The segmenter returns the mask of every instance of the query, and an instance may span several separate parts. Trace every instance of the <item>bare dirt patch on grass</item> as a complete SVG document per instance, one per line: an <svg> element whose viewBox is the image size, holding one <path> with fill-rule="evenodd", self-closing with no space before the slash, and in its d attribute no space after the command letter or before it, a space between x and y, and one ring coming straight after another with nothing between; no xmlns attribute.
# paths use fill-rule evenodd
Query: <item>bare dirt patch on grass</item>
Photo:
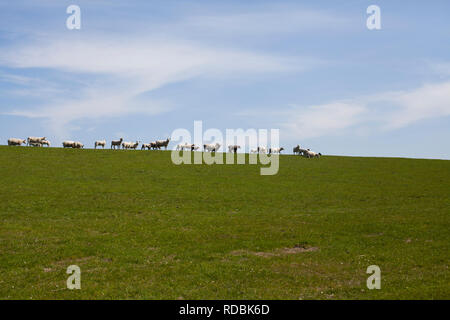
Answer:
<svg viewBox="0 0 450 320"><path fill-rule="evenodd" d="M244 250L236 250L231 252L230 254L235 256L250 255L251 255L268 258L271 257L277 257L286 255L297 254L301 253L318 251L320 249L317 247L309 247L297 245L296 246L289 248L279 248L272 251L264 252L259 252Z"/></svg>

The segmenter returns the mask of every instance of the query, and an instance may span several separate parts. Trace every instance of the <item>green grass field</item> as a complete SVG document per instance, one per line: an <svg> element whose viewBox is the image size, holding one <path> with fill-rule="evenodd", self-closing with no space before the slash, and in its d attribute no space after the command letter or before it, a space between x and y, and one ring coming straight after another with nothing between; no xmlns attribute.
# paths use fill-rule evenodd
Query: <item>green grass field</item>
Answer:
<svg viewBox="0 0 450 320"><path fill-rule="evenodd" d="M0 299L346 299L450 299L449 261L450 223L450 161L391 158L370 158L325 156L319 159L307 159L296 156L281 156L279 174L272 176L260 176L260 165L173 165L168 151L131 151L51 149L1 146L0 154ZM73 263L81 268L81 290L68 290L66 268ZM381 290L368 290L366 285L368 265L378 265L381 269Z"/></svg>

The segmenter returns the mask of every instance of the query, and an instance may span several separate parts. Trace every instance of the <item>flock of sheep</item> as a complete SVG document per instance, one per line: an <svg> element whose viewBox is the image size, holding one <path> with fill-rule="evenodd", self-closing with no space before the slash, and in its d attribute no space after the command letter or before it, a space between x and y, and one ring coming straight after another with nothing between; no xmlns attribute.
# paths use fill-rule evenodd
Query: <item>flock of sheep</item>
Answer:
<svg viewBox="0 0 450 320"><path fill-rule="evenodd" d="M320 157L322 154L321 153L317 153L308 149L304 149L297 145L297 146L293 148L293 153L296 154L301 155L308 158L320 158Z"/></svg>
<svg viewBox="0 0 450 320"><path fill-rule="evenodd" d="M50 142L45 138L47 137L28 137L25 141L25 139L12 138L8 139L8 145L11 146L19 146L26 143L26 145L30 146L39 147L46 145L50 148Z"/></svg>
<svg viewBox="0 0 450 320"><path fill-rule="evenodd" d="M257 147L256 149L252 149L251 148L250 153L261 153L266 154L264 153L273 154L280 154L284 149L283 147L279 148L271 148L267 149L267 148L263 146L261 147Z"/></svg>
<svg viewBox="0 0 450 320"><path fill-rule="evenodd" d="M281 151L285 149L283 148L273 148L259 147L255 149L251 149L250 153L267 153L267 150L269 154L276 153L281 153ZM184 143L186 144L179 144L177 145L175 150L178 151L185 151L183 150L192 151L196 151L201 147L194 145L196 144L190 144ZM214 152L219 150L221 146L221 144L217 143L215 144L204 144L203 147L203 151L206 152ZM241 146L237 145L229 145L227 150L231 153L237 153L237 150L241 148Z"/></svg>
<svg viewBox="0 0 450 320"><path fill-rule="evenodd" d="M28 146L41 147L45 145L49 147L51 143L44 137L29 137L26 139L12 138L8 139L8 146L19 146L25 144ZM115 140L111 141L111 149L120 149L122 146L122 149L136 149L139 144L139 141L133 142L125 142L122 138L119 140ZM169 138L165 140L159 140L152 142L148 144L142 144L142 149L148 148L149 149L161 149L161 147L165 147L166 150L170 140ZM84 148L84 144L78 141L63 141L62 144L63 148ZM103 149L106 145L106 140L95 141L94 146L96 150L100 145Z"/></svg>
<svg viewBox="0 0 450 320"><path fill-rule="evenodd" d="M25 141L25 139L12 138L8 139L8 145L13 146L19 146L26 143L27 146L41 147L45 145L50 147L50 142L44 137L28 137ZM111 149L131 149L136 150L139 144L139 141L133 142L124 142L122 137L118 140L111 140ZM160 150L163 146L166 151L170 140L168 137L166 140L158 140L147 143L142 143L141 150L147 149L150 150ZM318 158L323 154L314 152L309 149L303 149L298 145L293 148L293 153L309 158ZM263 146L250 150L250 153L257 153L280 154L284 149L283 147L277 148L267 148ZM193 144L178 144L175 150L180 151L197 151L200 147ZM76 149L84 148L84 144L78 141L64 141L62 144L63 148L78 148ZM215 152L219 150L221 146L218 142L215 144L203 144L203 152ZM106 144L106 140L99 140L94 143L95 150L99 147L105 148ZM238 145L228 145L228 151L235 154L241 147Z"/></svg>

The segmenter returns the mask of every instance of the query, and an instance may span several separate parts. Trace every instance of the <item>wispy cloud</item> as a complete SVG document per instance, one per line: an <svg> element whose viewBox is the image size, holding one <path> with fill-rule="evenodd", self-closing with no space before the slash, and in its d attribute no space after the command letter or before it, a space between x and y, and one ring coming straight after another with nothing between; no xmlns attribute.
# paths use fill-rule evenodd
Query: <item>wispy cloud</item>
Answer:
<svg viewBox="0 0 450 320"><path fill-rule="evenodd" d="M270 73L299 71L310 67L311 60L285 57L279 57L238 50L213 48L199 44L170 39L163 40L142 37L131 39L116 38L112 39L94 38L70 41L66 39L35 43L7 48L0 53L0 64L13 68L44 68L63 72L75 79L85 74L98 75L99 79L78 88L79 97L74 99L53 99L39 108L31 110L16 109L7 111L6 114L29 117L50 119L55 131L59 131L72 121L85 118L97 118L117 116L136 113L154 114L167 111L167 106L162 107L150 101L144 106L136 106L135 98L142 93L160 88L168 84L198 77L216 77L239 76L243 77ZM25 85L32 80L12 75L5 76L7 80ZM45 92L49 85L44 84L39 87ZM29 92L36 89L35 82Z"/></svg>
<svg viewBox="0 0 450 320"><path fill-rule="evenodd" d="M393 130L405 127L423 120L450 115L450 82L428 84L408 91L387 92L340 101L334 101L323 104L305 106L293 105L283 108L279 108L275 111L247 110L238 113L237 115L257 118L270 115L273 119L277 119L277 124L283 131L283 135L288 138L294 137L304 139L326 136L334 136L339 134L361 132L368 128L372 131L379 131Z"/></svg>
<svg viewBox="0 0 450 320"><path fill-rule="evenodd" d="M9 88L6 90L0 90L4 95L16 96L33 97L40 97L47 98L58 95L63 93L64 91L58 84L48 81L34 77L12 74L8 73L0 72L0 83L5 83L14 85L14 88Z"/></svg>
<svg viewBox="0 0 450 320"><path fill-rule="evenodd" d="M257 9L217 14L193 15L182 15L175 23L169 24L162 22L149 24L151 29L142 20L132 21L116 16L123 31L105 34L95 33L81 33L45 34L46 29L34 33L32 26L25 24L30 29L23 33L34 36L4 47L0 52L0 66L6 66L9 70L20 69L36 69L43 70L41 79L9 74L0 75L0 80L16 84L19 88L8 88L8 95L40 98L31 109L14 105L2 110L3 114L46 120L53 132L68 134L73 122L83 119L99 119L134 114L152 115L169 111L174 105L167 101L150 101L139 103L136 98L143 93L156 90L167 85L196 78L258 78L276 73L302 72L323 63L317 58L281 56L248 50L214 41L199 42L196 36L200 34L215 38L228 33L249 35L300 32L321 28L328 25L343 26L347 23L346 19L319 10L293 9L285 6L262 5ZM49 74L47 70L64 75L66 83L60 86L58 79ZM46 10L53 2L48 1L41 9ZM166 35L156 38L155 33ZM80 79L89 79L86 84ZM97 21L98 27L103 25Z"/></svg>
<svg viewBox="0 0 450 320"><path fill-rule="evenodd" d="M335 134L341 130L348 128L363 121L363 116L366 111L366 107L355 103L335 102L322 105L302 107L295 107L287 113L287 117L280 125L292 135L300 137L304 139L320 136L325 136Z"/></svg>
<svg viewBox="0 0 450 320"><path fill-rule="evenodd" d="M387 111L384 121L384 128L389 129L393 129L405 127L413 123L426 119L450 115L450 82L428 84L416 89L406 91L381 94L377 97L373 97L375 102L386 103L393 106L392 110Z"/></svg>
<svg viewBox="0 0 450 320"><path fill-rule="evenodd" d="M158 101L146 101L145 104L131 101L130 97L127 93L121 94L109 92L109 94L104 94L85 96L77 100L61 101L58 103L53 103L31 110L22 110L18 109L3 113L15 116L20 116L37 119L44 119L53 133L60 138L70 136L72 130L78 130L81 128L71 125L75 120L92 119L104 119L110 117L133 114L152 115L170 111L172 106Z"/></svg>
<svg viewBox="0 0 450 320"><path fill-rule="evenodd" d="M41 82L40 80L35 78L24 76L0 72L0 82L5 82L20 85L29 85L37 82Z"/></svg>
<svg viewBox="0 0 450 320"><path fill-rule="evenodd" d="M266 37L273 34L282 33L286 34L293 33L301 33L313 31L324 30L330 31L330 26L333 26L333 30L346 29L350 24L351 20L344 16L327 12L323 10L317 10L282 7L273 7L258 11L253 10L247 13L231 13L219 15L209 15L189 17L183 24L188 27L194 27L208 32L234 34L235 35L263 35Z"/></svg>
<svg viewBox="0 0 450 320"><path fill-rule="evenodd" d="M307 67L300 58L292 59L230 49L214 48L193 43L184 42L177 39L166 39L162 40L146 37L132 40L128 39L113 39L109 40L97 39L68 41L64 39L57 41L8 48L0 53L0 63L11 67L22 68L49 68L72 72L97 73L113 74L129 78L138 76L158 80L162 84L173 79L178 79L200 75L210 76L220 74L228 74L236 72L245 73L277 72L282 71L293 71ZM122 44L126 42L126 47Z"/></svg>

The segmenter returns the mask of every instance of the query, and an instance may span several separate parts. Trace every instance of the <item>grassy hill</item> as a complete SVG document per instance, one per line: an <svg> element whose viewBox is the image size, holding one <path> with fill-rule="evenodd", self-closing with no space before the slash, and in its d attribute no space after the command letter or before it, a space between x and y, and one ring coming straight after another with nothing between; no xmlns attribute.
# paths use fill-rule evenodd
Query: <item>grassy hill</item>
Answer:
<svg viewBox="0 0 450 320"><path fill-rule="evenodd" d="M281 156L279 174L272 176L260 176L258 165L173 165L168 151L132 151L48 149L2 146L0 152L0 299L94 298L197 299L325 299L423 298L450 299L449 261L450 217L450 161L390 158L324 157L317 159L307 159L296 156ZM81 290L68 290L66 268L73 263L81 268ZM378 265L381 269L381 290L368 290L366 285L368 265Z"/></svg>

